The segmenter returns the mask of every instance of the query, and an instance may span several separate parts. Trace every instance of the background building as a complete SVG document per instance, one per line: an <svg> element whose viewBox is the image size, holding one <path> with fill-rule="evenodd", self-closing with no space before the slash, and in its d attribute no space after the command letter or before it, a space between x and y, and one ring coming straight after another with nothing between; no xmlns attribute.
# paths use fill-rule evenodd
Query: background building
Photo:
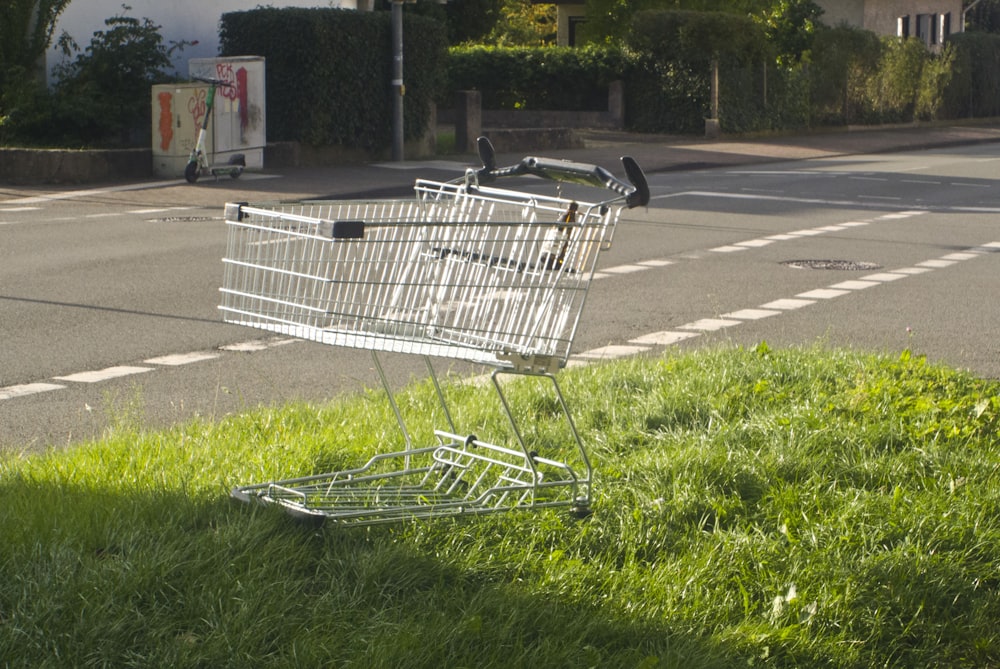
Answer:
<svg viewBox="0 0 1000 669"><path fill-rule="evenodd" d="M160 27L165 46L175 42L196 42L175 55L175 70L183 76L187 76L187 61L192 58L212 57L218 55L219 41L218 33L220 17L223 13L253 9L259 4L245 0L128 0L127 5L132 8L126 15L139 19L148 18ZM52 67L64 58L54 43L63 32L70 34L81 49L86 49L96 31L107 29L104 20L124 12L122 0L75 0L67 6L56 25L53 42L46 56L46 69L51 73ZM359 0L269 0L266 4L271 7L316 6L350 9L359 9ZM361 5L365 6L365 0L360 0Z"/></svg>

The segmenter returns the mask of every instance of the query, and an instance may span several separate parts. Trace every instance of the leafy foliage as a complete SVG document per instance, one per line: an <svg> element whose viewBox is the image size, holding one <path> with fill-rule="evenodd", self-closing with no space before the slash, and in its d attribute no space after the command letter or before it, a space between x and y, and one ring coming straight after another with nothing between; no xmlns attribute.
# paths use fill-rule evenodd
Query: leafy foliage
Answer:
<svg viewBox="0 0 1000 669"><path fill-rule="evenodd" d="M676 62L689 66L704 64L716 59L724 63L746 63L760 60L766 44L763 32L749 17L738 14L719 12L673 11L643 11L635 15L627 41L628 46L634 50L648 55L661 63Z"/></svg>
<svg viewBox="0 0 1000 669"><path fill-rule="evenodd" d="M488 39L490 43L498 45L541 46L555 44L557 33L557 23L556 6L552 4L536 4L528 0L505 0L500 13L500 19L494 27Z"/></svg>
<svg viewBox="0 0 1000 669"><path fill-rule="evenodd" d="M71 0L0 0L0 15L3 19L0 23L0 140L9 131L11 110L33 104L40 96L44 96L43 84L37 66L51 42L56 20Z"/></svg>
<svg viewBox="0 0 1000 669"><path fill-rule="evenodd" d="M1000 1L996 0L981 0L974 2L967 8L967 15L968 31L975 32L996 33L1000 32Z"/></svg>
<svg viewBox="0 0 1000 669"><path fill-rule="evenodd" d="M173 80L169 72L173 52L184 47L183 43L164 45L159 26L147 18L141 19L126 15L130 8L123 5L122 12L105 20L106 29L95 32L89 44L82 52L71 36L64 34L57 41L67 59L76 54L76 58L54 67L56 83L52 92L27 82L11 97L19 101L11 110L6 134L11 138L64 146L134 146L148 143L150 111L150 86Z"/></svg>
<svg viewBox="0 0 1000 669"><path fill-rule="evenodd" d="M882 43L873 32L842 25L832 28L822 28L816 33L809 64L813 122L821 125L836 124L860 123L863 113L862 93L868 80L877 73L882 51Z"/></svg>
<svg viewBox="0 0 1000 669"><path fill-rule="evenodd" d="M389 145L391 139L392 53L390 17L387 12L360 12L332 9L264 8L224 14L220 26L220 49L223 56L250 53L266 57L267 135L270 141L296 140L317 146L336 145L376 150ZM406 85L404 132L406 139L422 136L430 119L430 104L439 91L446 55L446 40L443 25L432 19L404 14L404 78Z"/></svg>
<svg viewBox="0 0 1000 669"><path fill-rule="evenodd" d="M585 91L618 77L625 82L627 128L643 132L702 133L710 111L711 61L720 63L720 122L724 131L734 133L806 128L815 125L904 122L914 120L1000 113L1000 87L995 80L1000 69L1000 38L984 34L957 34L935 53L917 39L880 38L870 31L844 26L829 28L817 23L821 11L808 0L781 0L757 15L681 10L636 10L632 4L627 9L634 19L622 49L603 47L613 58L600 61L618 69L609 73L601 63L579 60L585 69L566 68L568 81L576 77ZM597 109L602 102L600 92L590 96L597 106L587 107L558 80L558 72L538 74L557 58L494 49L453 51L450 91L458 87L480 89L486 107L502 108ZM576 106L559 106L562 100L573 100ZM560 91L558 96L547 95L546 88Z"/></svg>
<svg viewBox="0 0 1000 669"><path fill-rule="evenodd" d="M764 28L764 32L771 47L777 54L778 63L784 65L792 65L798 62L812 47L814 35L824 10L812 0L777 0L774 5L753 16Z"/></svg>
<svg viewBox="0 0 1000 669"><path fill-rule="evenodd" d="M503 0L452 0L445 5L449 45L483 43L494 29L501 13ZM422 3L417 4L418 9Z"/></svg>
<svg viewBox="0 0 1000 669"><path fill-rule="evenodd" d="M172 65L172 54L183 44L164 45L159 26L148 18L139 19L123 14L105 20L106 29L95 33L89 45L71 62L57 66L54 71L57 80L55 95L61 99L70 101L67 120L81 136L111 139L118 135L121 144L138 143L130 140L130 134L142 129L148 132L151 102L148 91L155 84L173 80L168 71ZM75 43L65 35L58 42L68 56L76 49Z"/></svg>
<svg viewBox="0 0 1000 669"><path fill-rule="evenodd" d="M591 46L578 48L560 47L511 47L469 46L451 48L448 62L448 91L478 89L483 94L483 107L494 109L600 110L607 110L607 85L620 77L630 68L626 55L618 49Z"/></svg>
<svg viewBox="0 0 1000 669"><path fill-rule="evenodd" d="M1000 115L1000 35L983 32L967 32L953 35L949 39L949 43L955 47L951 78L945 91L943 105L946 109L946 116L951 118L966 117L987 117Z"/></svg>
<svg viewBox="0 0 1000 669"><path fill-rule="evenodd" d="M788 0L586 0L586 21L581 32L586 39L600 43L615 43L627 38L636 14L646 11L671 11L722 12L745 16L751 16L769 9L774 1L781 3ZM790 0L795 4L799 4L801 0Z"/></svg>
<svg viewBox="0 0 1000 669"><path fill-rule="evenodd" d="M0 90L3 90L7 71L12 68L17 68L22 72L31 72L50 44L57 19L71 0L0 0L0 16L4 17L0 24Z"/></svg>

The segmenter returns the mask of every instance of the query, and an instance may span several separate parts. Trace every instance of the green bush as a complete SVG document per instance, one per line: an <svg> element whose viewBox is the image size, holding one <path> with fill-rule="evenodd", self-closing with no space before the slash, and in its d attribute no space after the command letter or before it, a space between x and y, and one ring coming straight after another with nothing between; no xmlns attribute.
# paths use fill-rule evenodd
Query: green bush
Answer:
<svg viewBox="0 0 1000 669"><path fill-rule="evenodd" d="M38 63L49 47L56 22L71 0L4 0L0 5L4 20L0 22L0 91L6 90L7 85L21 81ZM0 98L0 116L3 116L4 106Z"/></svg>
<svg viewBox="0 0 1000 669"><path fill-rule="evenodd" d="M722 12L666 11L641 11L635 15L626 42L631 49L647 54L661 62L675 62L693 65L706 64L716 59L723 65L744 64L761 60L766 52L767 45L762 28L747 16Z"/></svg>
<svg viewBox="0 0 1000 669"><path fill-rule="evenodd" d="M724 68L720 73L720 123L727 132L741 133L808 128L810 115L808 90L809 80L807 69L800 65L778 66L765 61L744 66Z"/></svg>
<svg viewBox="0 0 1000 669"><path fill-rule="evenodd" d="M980 32L967 32L952 35L947 42L954 47L954 58L951 68L952 76L945 90L942 103L945 115L950 118L971 117L988 117L1000 115L1000 35Z"/></svg>
<svg viewBox="0 0 1000 669"><path fill-rule="evenodd" d="M625 76L629 68L629 60L620 49L608 47L495 47L478 45L451 48L449 53L447 91L476 90L481 91L484 109L532 109L602 111L607 109L608 84ZM450 98L440 100L441 106L449 106Z"/></svg>
<svg viewBox="0 0 1000 669"><path fill-rule="evenodd" d="M220 26L220 50L223 56L256 55L266 58L267 136L272 141L301 141L315 146L338 145L369 150L381 149L391 144L392 118L392 37L389 13L339 10L261 7L253 10L223 14ZM404 13L404 136L409 139L421 137L429 126L431 103L441 87L446 56L445 28L437 21Z"/></svg>
<svg viewBox="0 0 1000 669"><path fill-rule="evenodd" d="M698 133L704 131L704 119L710 116L712 60L718 61L720 68L720 112L723 127L728 131L758 130L760 113L753 109L754 101L763 102L763 90L744 75L755 63L762 66L765 61L766 45L761 28L746 16L719 12L670 11L642 11L635 15L627 41L628 49L640 55L641 65L634 69L635 76L626 83L626 104L627 122L630 128L646 132Z"/></svg>
<svg viewBox="0 0 1000 669"><path fill-rule="evenodd" d="M184 44L164 45L159 27L148 18L140 19L125 15L128 8L123 6L123 12L105 20L106 29L95 32L89 45L81 52L72 38L65 34L58 40L64 55L78 54L75 59L53 68L56 81L52 91L30 76L13 77L4 89L3 96L7 116L0 128L0 141L37 145L79 147L96 146L149 146L151 104L149 91L152 85L174 80L168 71L172 63L171 54Z"/></svg>
<svg viewBox="0 0 1000 669"><path fill-rule="evenodd" d="M811 100L811 122L818 125L840 125L860 122L861 110L860 93L868 79L874 75L881 57L882 43L873 32L843 25L833 28L821 28L815 35L808 68Z"/></svg>
<svg viewBox="0 0 1000 669"><path fill-rule="evenodd" d="M869 108L870 115L867 120L872 123L893 123L913 120L917 94L920 86L922 69L929 56L929 52L921 41L914 39L901 39L890 38L883 40L882 58L876 73L868 79L864 96Z"/></svg>
<svg viewBox="0 0 1000 669"><path fill-rule="evenodd" d="M818 125L873 124L1000 114L1000 37L977 34L958 34L938 53L931 52L917 39L881 38L869 31L845 26L821 28L810 34L812 48L797 59L778 57L778 50L766 39L767 27L734 13L678 11L638 11L622 49L609 47L512 49L495 47L464 47L450 50L448 94L460 89L480 89L485 108L514 109L591 110L604 109L607 82L620 77L625 83L626 126L633 131L699 134L704 131L704 119L710 115L712 61L717 59L720 69L720 122L724 131L734 133L797 129Z"/></svg>

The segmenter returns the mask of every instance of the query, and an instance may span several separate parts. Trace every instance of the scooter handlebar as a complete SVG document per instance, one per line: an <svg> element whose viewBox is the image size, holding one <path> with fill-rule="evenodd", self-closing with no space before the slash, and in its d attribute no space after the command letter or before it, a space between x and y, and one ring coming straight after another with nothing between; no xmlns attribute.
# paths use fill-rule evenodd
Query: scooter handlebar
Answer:
<svg viewBox="0 0 1000 669"><path fill-rule="evenodd" d="M192 80L212 85L214 86L229 87L234 85L230 82L219 79L196 76L191 77Z"/></svg>

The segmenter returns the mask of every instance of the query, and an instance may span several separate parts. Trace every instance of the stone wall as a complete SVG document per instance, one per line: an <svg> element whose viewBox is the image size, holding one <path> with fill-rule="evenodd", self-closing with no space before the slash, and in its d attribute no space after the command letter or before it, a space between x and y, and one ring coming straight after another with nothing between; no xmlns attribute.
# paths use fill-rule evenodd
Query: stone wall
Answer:
<svg viewBox="0 0 1000 669"><path fill-rule="evenodd" d="M152 176L152 149L100 150L81 150L0 148L0 182L14 184L73 184L120 180L124 175L135 180Z"/></svg>

